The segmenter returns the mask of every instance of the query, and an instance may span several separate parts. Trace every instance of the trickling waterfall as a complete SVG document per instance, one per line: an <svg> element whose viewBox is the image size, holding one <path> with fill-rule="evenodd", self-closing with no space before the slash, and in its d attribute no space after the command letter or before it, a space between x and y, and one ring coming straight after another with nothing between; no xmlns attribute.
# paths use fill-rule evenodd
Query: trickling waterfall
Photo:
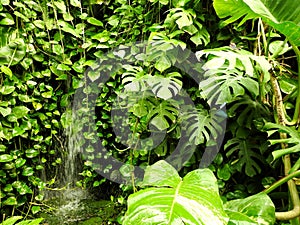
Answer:
<svg viewBox="0 0 300 225"><path fill-rule="evenodd" d="M63 171L61 171L63 174L63 183L68 189L72 189L76 187L76 183L80 178L79 179L79 174L81 171L82 167L82 163L83 163L81 159L79 142L78 131L76 128L76 121L71 111L65 111L67 112L67 121L71 121L71 123L67 126L65 130L66 138L66 149L67 151L64 157L63 162ZM68 117L71 117L70 120Z"/></svg>
<svg viewBox="0 0 300 225"><path fill-rule="evenodd" d="M78 181L82 178L79 173L82 171L83 163L79 145L78 142L80 138L79 136L80 128L78 128L78 124L72 114L71 110L67 109L64 115L65 116L64 120L66 121L64 133L65 141L59 144L64 143L64 146L59 146L60 148L64 148L60 151L61 155L61 164L57 166L52 168L48 171L44 171L44 175L45 180L52 179L55 175L55 179L54 183L49 190L46 190L44 194L46 202L48 200L50 205L53 205L56 210L53 215L57 218L61 218L61 220L66 222L63 224L68 224L68 218L73 217L73 219L75 214L79 220L81 215L78 211L83 211L82 200L91 199L92 197L88 190L83 189L77 186L76 183ZM56 170L56 173L53 171Z"/></svg>

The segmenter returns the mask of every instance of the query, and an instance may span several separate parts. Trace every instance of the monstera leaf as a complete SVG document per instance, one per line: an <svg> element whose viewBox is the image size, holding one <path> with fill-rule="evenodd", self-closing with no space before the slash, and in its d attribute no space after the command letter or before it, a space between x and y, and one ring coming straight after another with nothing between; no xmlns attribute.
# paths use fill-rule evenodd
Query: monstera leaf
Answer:
<svg viewBox="0 0 300 225"><path fill-rule="evenodd" d="M147 116L147 121L150 121L150 124L154 125L157 129L161 131L166 129L170 127L172 124L176 122L176 119L179 112L179 109L178 102L174 101L164 101L160 102L156 100L155 99L154 105L155 103L155 107L152 108L149 112Z"/></svg>
<svg viewBox="0 0 300 225"><path fill-rule="evenodd" d="M262 19L284 35L291 41L298 46L300 45L300 39L299 35L300 31L300 6L298 1L292 0L214 0L214 7L217 13L220 18L224 18L231 17L224 21L225 25L236 21L237 20L242 18L241 24L247 20L261 17Z"/></svg>
<svg viewBox="0 0 300 225"><path fill-rule="evenodd" d="M174 168L164 161L160 161L146 169L143 184L152 188L148 188L131 195L128 200L128 208L123 225L136 224L150 225L151 224L175 224L212 225L222 225L227 224L228 218L223 209L222 202L218 192L218 188L216 180L212 172L208 169L198 169L189 173L182 179Z"/></svg>
<svg viewBox="0 0 300 225"><path fill-rule="evenodd" d="M243 72L236 69L229 70L221 70L217 69L215 70L211 69L213 70L208 70L205 74L206 79L199 83L199 87L201 91L202 96L206 98L210 104L215 101L218 104L229 103L235 100L239 96L243 96L245 93L245 89L249 91L253 96L257 96L259 91L258 86L258 82L250 77L244 77Z"/></svg>
<svg viewBox="0 0 300 225"><path fill-rule="evenodd" d="M277 150L272 153L274 160L275 160L287 154L295 153L300 151L300 132L298 131L293 127L287 127L279 124L275 124L269 122L264 125L264 129L267 130L268 136L270 136L276 132L279 132L286 133L289 137L282 139L275 139L269 140L269 141L272 145L284 143L288 145L289 145L286 149Z"/></svg>
<svg viewBox="0 0 300 225"><path fill-rule="evenodd" d="M152 91L156 96L161 98L165 100L169 99L177 95L181 89L182 88L182 84L181 79L180 81L181 75L177 72L167 73L166 77L158 76L152 76L147 79L147 82L152 90Z"/></svg>
<svg viewBox="0 0 300 225"><path fill-rule="evenodd" d="M237 120L238 125L251 129L252 126L254 121L258 119L270 117L271 113L269 111L267 107L266 107L258 101L252 99L247 95L242 96L244 97L240 97L235 101L233 102L231 107L227 110L227 113L229 117L233 117L237 116Z"/></svg>
<svg viewBox="0 0 300 225"><path fill-rule="evenodd" d="M203 66L205 70L218 69L226 68L227 70L231 70L235 68L239 68L241 70L245 71L245 74L251 77L255 76L253 63L255 63L259 66L260 70L264 73L267 78L268 76L268 71L271 67L268 61L262 56L256 56L252 53L248 51L242 49L238 50L227 46L226 47L222 47L214 49L207 49L196 52L196 57L200 60L201 57L206 56L206 57L210 56L210 59L206 62L204 66Z"/></svg>
<svg viewBox="0 0 300 225"><path fill-rule="evenodd" d="M269 197L264 193L260 193L243 199L234 200L227 202L224 206L226 212L230 218L228 225L243 225L241 224L250 225L271 225L275 223L275 208L273 203Z"/></svg>
<svg viewBox="0 0 300 225"><path fill-rule="evenodd" d="M183 118L184 123L183 125L189 137L189 141L197 145L216 138L220 133L222 133L224 128L220 125L220 121L226 118L222 115L218 115L216 110L211 110L210 114L207 110L202 109L198 109L191 112L189 111L185 112L182 118Z"/></svg>
<svg viewBox="0 0 300 225"><path fill-rule="evenodd" d="M126 71L123 73L122 78L122 84L124 84L124 87L126 91L132 91L130 92L139 91L144 91L147 89L146 84L146 79L151 76L147 74L146 74L142 67L135 66L129 65L123 65L123 67Z"/></svg>
<svg viewBox="0 0 300 225"><path fill-rule="evenodd" d="M244 168L246 175L251 177L261 172L261 169L258 162L264 163L264 157L260 154L259 154L261 146L257 144L251 143L251 140L247 137L235 137L235 138L228 140L226 144L224 145L224 149L227 151L226 156L228 157L232 157L233 153L237 152L238 154L238 160L233 164L237 169L237 170L241 172Z"/></svg>

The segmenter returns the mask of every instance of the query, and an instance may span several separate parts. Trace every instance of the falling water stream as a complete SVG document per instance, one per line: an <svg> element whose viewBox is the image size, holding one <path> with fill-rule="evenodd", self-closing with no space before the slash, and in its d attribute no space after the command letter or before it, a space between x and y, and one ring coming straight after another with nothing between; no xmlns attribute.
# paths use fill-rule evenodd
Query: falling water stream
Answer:
<svg viewBox="0 0 300 225"><path fill-rule="evenodd" d="M45 193L46 198L46 202L49 201L49 204L57 209L55 211L51 216L56 218L51 222L53 218L47 223L50 225L54 225L58 224L58 220L62 222L59 224L75 224L73 222L83 220L80 217L81 212L83 211L85 207L82 203L84 200L91 199L92 197L88 190L80 188L75 183L80 180L80 173L82 169L83 162L81 158L81 152L80 147L78 143L79 138L76 131L76 125L74 118L67 118L66 120L71 122L66 126L65 133L66 140L63 147L62 162L56 175L55 187ZM66 110L66 117L72 117L72 113L68 113L72 110ZM50 174L53 171L49 171Z"/></svg>

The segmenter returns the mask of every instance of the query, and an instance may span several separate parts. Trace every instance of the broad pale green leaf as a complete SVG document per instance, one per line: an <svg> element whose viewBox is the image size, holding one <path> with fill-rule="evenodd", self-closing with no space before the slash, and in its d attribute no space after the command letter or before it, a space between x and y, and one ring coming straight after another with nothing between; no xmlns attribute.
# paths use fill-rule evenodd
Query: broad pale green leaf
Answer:
<svg viewBox="0 0 300 225"><path fill-rule="evenodd" d="M153 176L158 176L162 178L161 180L157 179L157 181L163 186L154 188L150 188L143 190L131 195L128 200L128 209L123 224L141 224L145 225L156 224L175 224L212 225L210 224L221 225L227 224L228 218L222 207L222 202L218 193L218 188L216 180L212 172L208 169L201 169L195 170L189 173L181 180L175 170L166 165L166 163L158 162L160 166L153 165L154 171ZM155 182L155 178L150 178L151 174L151 166L147 171L146 179Z"/></svg>
<svg viewBox="0 0 300 225"><path fill-rule="evenodd" d="M43 218L36 218L38 219L26 220L22 221L16 224L17 225L38 225L45 219ZM32 208L35 207L34 205Z"/></svg>
<svg viewBox="0 0 300 225"><path fill-rule="evenodd" d="M2 0L0 1L2 5L9 5L10 1L8 0Z"/></svg>
<svg viewBox="0 0 300 225"><path fill-rule="evenodd" d="M7 162L9 162L13 160L13 156L12 156L8 154L3 154L1 155L0 156L0 163Z"/></svg>
<svg viewBox="0 0 300 225"><path fill-rule="evenodd" d="M158 71L162 72L171 67L172 65L171 61L170 60L167 55L162 55L161 57L156 60L155 67Z"/></svg>
<svg viewBox="0 0 300 225"><path fill-rule="evenodd" d="M157 128L162 131L163 130L165 130L170 127L169 123L168 122L164 116L158 116L154 117L151 121L151 124L155 126Z"/></svg>
<svg viewBox="0 0 300 225"><path fill-rule="evenodd" d="M209 55L217 56L212 58L204 65L204 69L216 69L220 68L221 69L225 67L229 70L236 68L239 68L240 70L244 70L247 75L251 77L255 76L254 71L253 61L254 62L259 65L261 70L265 73L271 68L271 66L265 57L261 56L257 56L252 53L245 50L234 50L229 47L223 47L215 49L207 49L196 52L196 56L200 59L204 54L206 57Z"/></svg>
<svg viewBox="0 0 300 225"><path fill-rule="evenodd" d="M81 3L80 0L70 0L70 4L73 6L81 8L79 7L81 7Z"/></svg>
<svg viewBox="0 0 300 225"><path fill-rule="evenodd" d="M15 89L15 88L16 87L12 86L5 85L1 87L0 92L2 95L7 95L12 93Z"/></svg>
<svg viewBox="0 0 300 225"><path fill-rule="evenodd" d="M98 20L93 17L89 17L87 20L87 22L93 25L103 27L103 23L102 22Z"/></svg>
<svg viewBox="0 0 300 225"><path fill-rule="evenodd" d="M3 65L1 67L1 71L5 74L10 78L12 78L13 75L11 69L10 68Z"/></svg>
<svg viewBox="0 0 300 225"><path fill-rule="evenodd" d="M11 108L6 108L0 107L0 113L1 113L3 117L5 117L10 114L11 114Z"/></svg>
<svg viewBox="0 0 300 225"><path fill-rule="evenodd" d="M58 24L61 28L62 31L63 29L63 31L71 34L76 37L80 37L80 34L76 32L76 30L68 23L62 20L58 20Z"/></svg>
<svg viewBox="0 0 300 225"><path fill-rule="evenodd" d="M151 186L164 187L162 186L176 187L179 183L182 180L178 174L178 172L169 164L165 161L161 160L151 166L147 167L145 171L144 179L142 185L145 186Z"/></svg>
<svg viewBox="0 0 300 225"><path fill-rule="evenodd" d="M17 205L17 199L15 197L11 196L12 197L8 197L4 202L3 200L2 205Z"/></svg>
<svg viewBox="0 0 300 225"><path fill-rule="evenodd" d="M285 53L291 49L293 48L289 46L288 43L284 43L284 41L281 41L277 40L272 42L271 42L269 46L269 51L273 54L277 52L278 52L278 55L281 55Z"/></svg>
<svg viewBox="0 0 300 225"><path fill-rule="evenodd" d="M31 210L33 214L34 214L38 213L41 209L41 207L39 206L32 206Z"/></svg>
<svg viewBox="0 0 300 225"><path fill-rule="evenodd" d="M229 217L230 219L228 223L228 225L257 225L257 222L254 220L250 218L246 215L242 213L234 211L228 210L225 209L225 211Z"/></svg>
<svg viewBox="0 0 300 225"><path fill-rule="evenodd" d="M234 224L238 225L242 224L253 225L251 224L264 225L271 225L275 223L275 208L273 203L271 199L266 194L262 192L244 199L233 200L228 202L224 205L225 210L228 214L230 216L230 220L229 224ZM237 213L245 214L239 217Z"/></svg>
<svg viewBox="0 0 300 225"><path fill-rule="evenodd" d="M157 2L161 3L163 5L167 5L169 2L169 0L150 0L150 2L156 3Z"/></svg>
<svg viewBox="0 0 300 225"><path fill-rule="evenodd" d="M123 67L126 71L122 74L122 84L124 84L124 86L125 90L131 92L144 91L147 89L146 84L147 79L151 76L147 74L146 74L142 67L140 67L129 65L123 65Z"/></svg>
<svg viewBox="0 0 300 225"><path fill-rule="evenodd" d="M0 25L14 25L15 23L13 17L8 13L0 13Z"/></svg>
<svg viewBox="0 0 300 225"><path fill-rule="evenodd" d="M190 38L191 41L198 46L198 45L202 44L206 46L210 41L210 35L207 30L203 27L202 29L198 30L196 34Z"/></svg>
<svg viewBox="0 0 300 225"><path fill-rule="evenodd" d="M3 225L11 225L16 224L14 223L23 218L22 216L14 216L12 217L7 219L0 224Z"/></svg>
<svg viewBox="0 0 300 225"><path fill-rule="evenodd" d="M300 31L300 5L298 1L292 0L214 0L214 7L217 13L220 18L225 18L230 16L231 17L224 22L227 24L234 22L239 19L243 18L240 24L242 24L247 20L261 17L264 21L268 23L277 30L283 34L291 41L298 46L300 45L300 39L299 35Z"/></svg>
<svg viewBox="0 0 300 225"><path fill-rule="evenodd" d="M186 4L190 2L190 0L172 0L172 3L173 7L178 8L185 6Z"/></svg>
<svg viewBox="0 0 300 225"><path fill-rule="evenodd" d="M235 100L239 96L243 96L245 93L245 88L249 89L249 90L254 96L258 96L258 82L248 77L244 77L240 71L235 70L227 71L223 71L223 74L215 75L222 72L218 70L209 70L205 73L208 78L204 80L199 83L199 89L202 90L202 95L207 98L209 102L216 100L217 104L229 103Z"/></svg>
<svg viewBox="0 0 300 225"><path fill-rule="evenodd" d="M12 111L12 115L13 113L16 117L18 119L22 118L27 115L30 110L26 107L24 106L17 106L13 108Z"/></svg>
<svg viewBox="0 0 300 225"><path fill-rule="evenodd" d="M176 105L175 106L176 102L173 104L167 101L163 101L157 105L151 110L149 112L147 119L153 125L158 129L161 131L166 129L170 127L171 125L168 121L168 120L172 122L170 123L174 123L179 112L178 111L178 104Z"/></svg>

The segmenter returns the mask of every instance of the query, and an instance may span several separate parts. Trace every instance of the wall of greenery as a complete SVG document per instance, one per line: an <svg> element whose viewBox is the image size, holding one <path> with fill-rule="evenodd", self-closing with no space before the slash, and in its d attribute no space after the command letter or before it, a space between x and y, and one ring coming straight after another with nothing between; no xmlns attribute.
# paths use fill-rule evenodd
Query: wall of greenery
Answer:
<svg viewBox="0 0 300 225"><path fill-rule="evenodd" d="M126 209L126 198L139 188L134 181L129 185L117 185L107 181L95 171L94 162L95 149L87 144L93 138L100 138L110 155L127 164L145 167L165 158L172 153L181 137L179 127L185 127L189 138L182 148L182 158L173 164L183 164L185 149L192 145L198 146L190 159L179 172L182 177L198 168L207 145L211 144L211 134L219 133L218 123L209 112L210 108L207 102L226 103L226 133L219 152L209 168L215 175L220 197L224 203L231 200L242 199L265 190L275 205L277 224L299 224L300 204L298 195L300 136L299 130L300 114L299 74L300 70L300 25L300 7L295 0L276 1L220 0L89 0L49 1L20 0L16 1L0 0L0 29L1 33L0 54L0 212L5 216L35 214L41 211L44 197L41 190L54 188L59 182L59 170L67 151L65 129L70 125L69 112L73 97L77 90L82 89L84 94L99 93L99 87L86 87L87 82L99 79L102 73L111 73L110 78L102 87L96 103L96 121L97 137L85 134L81 144L86 152L78 187L106 191L111 198ZM131 132L127 138L133 141L125 147L120 141L120 137L114 133L111 113L116 100L125 93L121 91L133 84L148 85L160 98L147 95L129 108L129 117L123 126L128 126ZM157 43L149 60L133 62L114 71L108 67L106 71L88 70L97 60L108 61L112 56L107 54L111 49L140 41ZM192 68L206 79L198 85L188 74L179 69L183 60L177 48L186 49L194 52L202 66ZM167 131L164 141L153 150L140 150L135 147L135 141L147 137L153 128L158 132ZM181 112L178 105L171 104L170 97L180 89L185 90L193 101L196 110ZM108 173L114 176L121 175L130 177L133 173L125 167L115 169L106 164ZM108 184L117 192L109 192ZM193 121L193 125L184 123L184 121ZM83 104L82 111L89 108Z"/></svg>

